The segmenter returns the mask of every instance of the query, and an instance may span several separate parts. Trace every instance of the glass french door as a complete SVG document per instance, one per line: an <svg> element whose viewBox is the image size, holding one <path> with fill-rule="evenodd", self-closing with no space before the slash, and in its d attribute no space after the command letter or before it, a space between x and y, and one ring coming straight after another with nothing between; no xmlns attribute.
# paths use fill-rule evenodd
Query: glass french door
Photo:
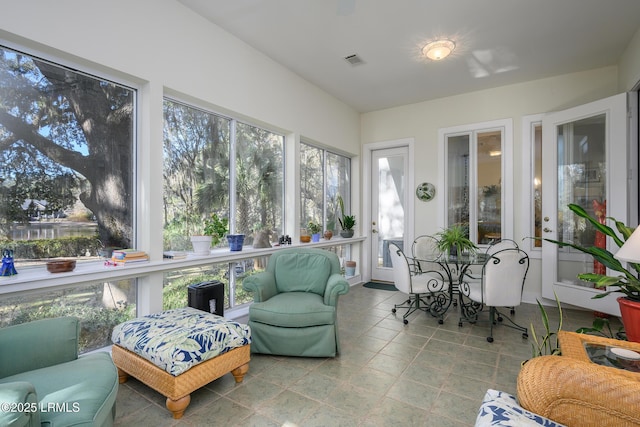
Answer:
<svg viewBox="0 0 640 427"><path fill-rule="evenodd" d="M408 164L408 151L406 147L399 147L372 151L371 158L371 217L372 221L371 234L371 262L372 280L383 281L393 281L393 274L389 249L389 244L394 243L404 250L409 257L412 251L405 235L407 230L406 221L408 194L407 178Z"/></svg>
<svg viewBox="0 0 640 427"><path fill-rule="evenodd" d="M542 143L542 237L587 246L606 245L610 251L615 253L617 246L596 233L584 220L574 215L568 208L570 203L582 206L586 211L604 221L611 216L627 224L630 213L628 187L628 176L630 168L628 152L626 94L625 93L560 112L544 115L542 127L543 136ZM590 283L581 281L576 276L581 273L594 272L605 274L606 270L604 266L594 261L592 257L570 248L543 241L542 248L542 296L553 300L556 296L562 302L619 316L619 308L614 295L599 299L592 299L600 291Z"/></svg>

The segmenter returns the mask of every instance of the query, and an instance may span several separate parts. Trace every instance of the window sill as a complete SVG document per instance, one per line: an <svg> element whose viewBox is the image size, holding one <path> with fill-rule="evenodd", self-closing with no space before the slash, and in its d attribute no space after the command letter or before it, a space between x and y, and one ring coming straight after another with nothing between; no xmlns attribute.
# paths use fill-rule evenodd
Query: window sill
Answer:
<svg viewBox="0 0 640 427"><path fill-rule="evenodd" d="M262 256L268 256L283 248L304 247L314 247L319 248L352 244L358 244L365 240L365 237L342 238L338 237L327 240L321 239L321 242L297 243L289 245L255 249L251 247L246 247L241 251L232 252L227 248L212 249L210 255L200 256L189 254L185 259L141 262L125 266L105 266L102 261L78 263L74 271L61 273L49 273L44 266L40 268L28 268L13 276L0 276L0 295L4 295L60 287L66 287L85 283L102 282L127 279L144 276L149 274L218 263L224 263Z"/></svg>

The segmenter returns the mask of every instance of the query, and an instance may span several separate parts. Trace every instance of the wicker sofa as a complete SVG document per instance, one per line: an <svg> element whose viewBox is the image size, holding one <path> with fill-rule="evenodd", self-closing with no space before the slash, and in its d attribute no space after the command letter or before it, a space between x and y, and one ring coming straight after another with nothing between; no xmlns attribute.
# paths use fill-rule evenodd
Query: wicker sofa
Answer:
<svg viewBox="0 0 640 427"><path fill-rule="evenodd" d="M560 332L559 338L562 356L543 356L531 359L524 364L519 374L517 383L518 401L522 407L569 427L576 426L582 427L599 426L615 427L630 426L640 426L640 373L593 363L587 357L584 348L585 342L613 347L623 347L640 353L640 344L604 338L564 332Z"/></svg>

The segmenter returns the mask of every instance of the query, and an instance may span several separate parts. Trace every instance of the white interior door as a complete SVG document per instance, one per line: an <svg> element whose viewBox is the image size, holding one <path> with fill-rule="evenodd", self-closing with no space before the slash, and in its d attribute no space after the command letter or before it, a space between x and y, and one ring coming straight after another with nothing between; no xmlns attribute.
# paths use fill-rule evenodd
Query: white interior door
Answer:
<svg viewBox="0 0 640 427"><path fill-rule="evenodd" d="M386 149L375 150L371 152L371 260L372 281L393 281L392 267L387 246L392 242L410 252L410 248L407 248L406 227L409 197L407 181L408 161L408 147L399 147Z"/></svg>
<svg viewBox="0 0 640 427"><path fill-rule="evenodd" d="M567 110L548 114L543 117L542 165L542 237L562 241L573 242L582 246L597 246L601 240L592 228L568 209L567 205L571 203L580 205L593 215L600 213L627 223L630 217L628 186L629 172L631 168L627 134L626 93ZM600 290L593 288L592 284L578 280L577 274L596 271L604 267L595 264L592 257L570 248L543 241L542 250L542 296L554 300L554 292L562 302L619 316L618 305L613 294L601 299L592 299ZM615 253L617 246L610 241L605 241L609 250Z"/></svg>

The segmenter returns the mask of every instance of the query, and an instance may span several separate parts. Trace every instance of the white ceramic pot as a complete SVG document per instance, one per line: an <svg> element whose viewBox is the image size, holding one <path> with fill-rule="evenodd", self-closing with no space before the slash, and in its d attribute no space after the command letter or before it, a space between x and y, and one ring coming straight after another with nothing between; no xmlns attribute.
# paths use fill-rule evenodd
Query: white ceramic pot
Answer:
<svg viewBox="0 0 640 427"><path fill-rule="evenodd" d="M212 236L205 236L199 235L201 236L192 236L191 241L193 246L194 254L202 256L211 254L210 253L212 240Z"/></svg>

